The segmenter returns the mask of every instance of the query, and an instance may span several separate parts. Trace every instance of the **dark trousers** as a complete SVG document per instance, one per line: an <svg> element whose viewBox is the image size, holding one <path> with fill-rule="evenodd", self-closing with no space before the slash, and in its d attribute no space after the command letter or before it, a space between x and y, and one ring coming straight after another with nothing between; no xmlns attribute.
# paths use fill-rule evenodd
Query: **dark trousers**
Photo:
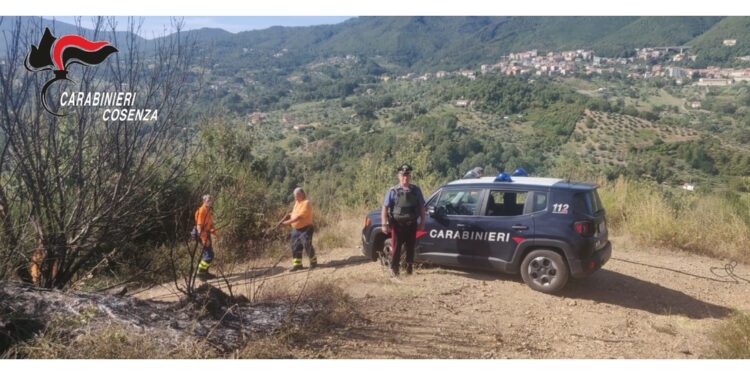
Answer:
<svg viewBox="0 0 750 375"><path fill-rule="evenodd" d="M314 227L310 225L299 229L292 228L290 241L293 258L293 263L297 261L301 262L303 250L304 249L313 264L317 261L314 248L312 244L314 231Z"/></svg>
<svg viewBox="0 0 750 375"><path fill-rule="evenodd" d="M211 246L204 246L202 250L203 250L202 255L202 260L205 261L210 264L214 258L214 252Z"/></svg>
<svg viewBox="0 0 750 375"><path fill-rule="evenodd" d="M414 248L416 239L417 223L415 222L405 225L394 222L391 226L391 245L392 243L391 256L392 260L391 267L394 271L398 272L400 265L401 252L406 250L406 261L407 265L412 265L414 258Z"/></svg>
<svg viewBox="0 0 750 375"><path fill-rule="evenodd" d="M202 241L202 255L201 260L198 266L198 272L207 272L214 257L214 252L212 248L212 243L211 238L209 233L206 241Z"/></svg>

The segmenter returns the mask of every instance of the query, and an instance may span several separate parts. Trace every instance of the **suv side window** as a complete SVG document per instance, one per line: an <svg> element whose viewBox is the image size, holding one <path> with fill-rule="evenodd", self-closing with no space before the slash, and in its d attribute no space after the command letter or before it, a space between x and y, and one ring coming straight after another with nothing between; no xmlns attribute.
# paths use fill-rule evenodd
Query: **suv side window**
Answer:
<svg viewBox="0 0 750 375"><path fill-rule="evenodd" d="M488 200L485 211L485 216L514 216L523 215L528 192L522 191L513 191L491 190L488 197Z"/></svg>
<svg viewBox="0 0 750 375"><path fill-rule="evenodd" d="M547 192L533 192L532 205L530 212L536 212L545 211L547 208Z"/></svg>
<svg viewBox="0 0 750 375"><path fill-rule="evenodd" d="M578 213L582 213L590 215L594 215L603 209L601 201L596 190L586 192L578 193L574 196L573 202L573 206L574 212Z"/></svg>
<svg viewBox="0 0 750 375"><path fill-rule="evenodd" d="M573 201L573 212L576 213L581 213L588 214L589 210L586 204L585 197L583 193L579 193L574 196Z"/></svg>
<svg viewBox="0 0 750 375"><path fill-rule="evenodd" d="M482 189L461 189L453 190L445 189L440 194L434 206L438 209L442 207L445 209L447 215L461 215L468 216L475 215L476 209L481 197Z"/></svg>

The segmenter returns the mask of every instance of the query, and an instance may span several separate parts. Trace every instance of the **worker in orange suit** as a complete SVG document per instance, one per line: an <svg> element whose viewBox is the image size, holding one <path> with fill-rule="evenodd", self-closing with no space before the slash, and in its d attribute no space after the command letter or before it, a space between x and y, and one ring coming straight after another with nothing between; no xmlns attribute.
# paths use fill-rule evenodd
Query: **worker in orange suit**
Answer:
<svg viewBox="0 0 750 375"><path fill-rule="evenodd" d="M214 253L212 245L212 235L216 237L216 230L213 224L212 209L213 203L213 199L209 194L202 197L203 202L202 206L196 211L195 216L196 229L199 240L202 246L202 256L198 268L197 275L199 279L204 280L215 278L215 276L208 271L214 257Z"/></svg>
<svg viewBox="0 0 750 375"><path fill-rule="evenodd" d="M292 231L290 240L292 253L292 266L289 271L295 271L303 269L302 262L303 249L308 255L311 269L317 267L317 258L312 243L314 230L313 223L313 210L304 190L298 187L294 191L295 204L291 214L286 216L282 224L292 226Z"/></svg>

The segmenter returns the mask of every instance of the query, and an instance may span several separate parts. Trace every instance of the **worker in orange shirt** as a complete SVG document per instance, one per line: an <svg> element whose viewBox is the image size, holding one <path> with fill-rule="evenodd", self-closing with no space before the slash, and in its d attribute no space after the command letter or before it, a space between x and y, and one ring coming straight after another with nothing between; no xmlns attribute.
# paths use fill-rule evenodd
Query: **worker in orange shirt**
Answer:
<svg viewBox="0 0 750 375"><path fill-rule="evenodd" d="M207 272L214 257L214 252L212 246L212 235L216 236L216 231L213 224L212 211L213 199L209 194L202 197L203 202L202 206L195 212L195 221L198 238L202 246L202 256L198 268L197 275L199 279L204 280L215 278L215 275Z"/></svg>
<svg viewBox="0 0 750 375"><path fill-rule="evenodd" d="M304 248L310 260L310 269L317 267L317 260L312 243L314 230L313 223L313 209L303 189L298 187L294 191L295 204L291 214L286 216L282 224L292 226L292 231L290 240L293 259L290 271L295 271L303 269L302 262L302 253Z"/></svg>

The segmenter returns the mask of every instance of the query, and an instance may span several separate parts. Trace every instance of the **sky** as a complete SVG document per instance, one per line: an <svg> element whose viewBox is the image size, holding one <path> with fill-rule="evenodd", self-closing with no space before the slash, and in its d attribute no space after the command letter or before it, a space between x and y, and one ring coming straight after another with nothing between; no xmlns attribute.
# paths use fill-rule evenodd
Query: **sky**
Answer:
<svg viewBox="0 0 750 375"><path fill-rule="evenodd" d="M194 16L183 17L185 26L184 30L188 30L204 28L220 28L233 33L244 31L268 28L274 26L306 26L339 23L353 17L343 16L206 16L202 17ZM145 16L143 20L140 36L149 39L162 35L165 30L170 30L171 17L161 16ZM57 16L53 18L64 23L75 24L76 17L68 16ZM90 17L80 17L83 27L92 27ZM123 25L122 30L125 30L127 17L118 16L118 23ZM50 15L43 18L52 19Z"/></svg>

